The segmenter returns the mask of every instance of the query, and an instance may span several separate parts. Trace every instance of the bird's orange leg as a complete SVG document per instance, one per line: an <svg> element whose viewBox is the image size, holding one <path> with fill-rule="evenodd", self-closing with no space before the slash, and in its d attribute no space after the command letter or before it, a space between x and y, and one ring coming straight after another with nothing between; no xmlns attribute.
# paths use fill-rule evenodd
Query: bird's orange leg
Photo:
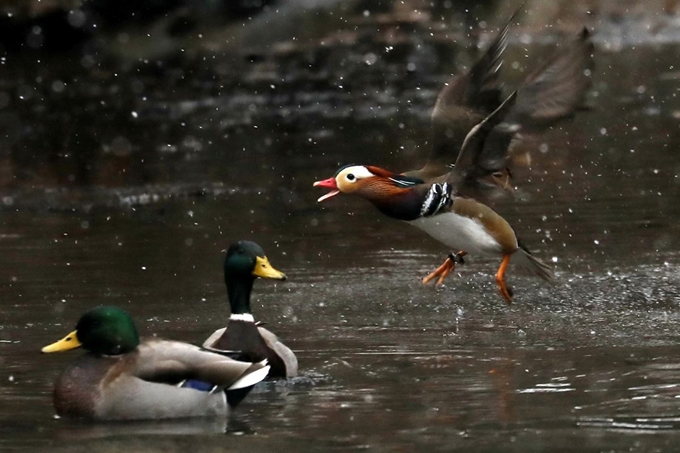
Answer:
<svg viewBox="0 0 680 453"><path fill-rule="evenodd" d="M451 269L455 267L455 263L451 259L447 257L443 264L436 269L436 270L432 272L422 280L422 284L427 284L438 276L450 273Z"/></svg>
<svg viewBox="0 0 680 453"><path fill-rule="evenodd" d="M464 264L463 256L464 256L468 253L464 251L461 251L456 254L450 254L441 266L424 278L423 277L422 284L427 284L435 278L439 276L439 278L437 282L437 286L442 285L445 279L455 268L456 263Z"/></svg>
<svg viewBox="0 0 680 453"><path fill-rule="evenodd" d="M505 254L503 258L497 273L496 274L496 282L499 288L500 293L509 306L511 304L513 295L512 290L508 288L505 282L505 275L506 269L510 261L511 255Z"/></svg>

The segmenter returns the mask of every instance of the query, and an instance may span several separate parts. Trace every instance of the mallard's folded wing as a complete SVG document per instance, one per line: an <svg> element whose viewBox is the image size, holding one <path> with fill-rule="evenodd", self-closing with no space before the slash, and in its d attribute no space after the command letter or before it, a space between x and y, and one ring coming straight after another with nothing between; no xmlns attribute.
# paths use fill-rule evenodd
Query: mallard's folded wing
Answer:
<svg viewBox="0 0 680 453"><path fill-rule="evenodd" d="M297 376L298 370L298 362L296 357L292 350L278 340L277 336L270 331L262 327L258 327L260 334L266 343L281 359L284 363L286 368L286 377L288 378Z"/></svg>
<svg viewBox="0 0 680 453"><path fill-rule="evenodd" d="M248 375L269 367L264 362L254 363L237 361L186 343L158 340L142 343L138 348L138 356L135 375L140 378L149 381L174 383L189 379L197 379L214 385L220 388L230 388ZM260 380L267 376L265 371Z"/></svg>
<svg viewBox="0 0 680 453"><path fill-rule="evenodd" d="M214 349L214 347L217 342L223 335L227 328L226 327L215 330L203 343L203 348L210 350Z"/></svg>

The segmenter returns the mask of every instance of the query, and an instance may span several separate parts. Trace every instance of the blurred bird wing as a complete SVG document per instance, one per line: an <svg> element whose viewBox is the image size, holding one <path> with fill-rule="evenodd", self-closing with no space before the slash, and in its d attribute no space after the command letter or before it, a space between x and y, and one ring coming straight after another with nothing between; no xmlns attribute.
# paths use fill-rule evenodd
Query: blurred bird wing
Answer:
<svg viewBox="0 0 680 453"><path fill-rule="evenodd" d="M510 142L519 128L525 133L538 132L571 115L583 106L586 94L592 85L591 76L594 68L593 45L589 31L584 28L577 37L530 73L521 84L514 107L504 121L512 127L489 133L490 146L485 154L477 153L479 157L488 163L494 155L498 160L494 167L498 169L504 169ZM494 41L481 59L465 74L453 78L439 94L432 116L432 149L424 169L404 174L425 179L430 179L446 173L446 166L457 159L465 138L470 130L501 104L501 84L498 78L498 71L502 62L503 52L507 44L507 32L516 12Z"/></svg>
<svg viewBox="0 0 680 453"><path fill-rule="evenodd" d="M455 164L447 178L448 182L454 185L457 194L477 198L485 198L479 189L486 187L493 188L502 188L507 185L507 181L495 181L494 178L500 178L505 166L507 152L511 139L517 129L516 125L505 123L505 119L514 106L517 98L517 92L513 92L498 108L478 124L474 126L466 136Z"/></svg>
<svg viewBox="0 0 680 453"><path fill-rule="evenodd" d="M465 172L470 166L483 164L485 145L489 137L492 130L501 124L515 104L517 97L517 92L513 92L501 105L479 123L472 128L466 136L464 140L454 166L454 172Z"/></svg>
<svg viewBox="0 0 680 453"><path fill-rule="evenodd" d="M575 40L568 44L565 50L557 53L529 75L517 91L515 100L506 99L506 107L500 108L472 129L465 140L450 179L456 184L458 194L474 198L487 203L501 194L512 191L509 157L512 141L518 137L518 132L529 133L539 131L570 115L580 107L591 84L591 75L594 67L593 56L593 47L588 30L584 29Z"/></svg>
<svg viewBox="0 0 680 453"><path fill-rule="evenodd" d="M452 77L445 85L438 95L431 117L431 151L424 169L404 174L425 179L441 175L447 172L447 167L456 157L466 136L472 127L500 105L502 100L502 84L499 79L499 71L503 62L503 54L507 46L507 36L511 24L524 5L522 5L512 16L480 59L464 74Z"/></svg>
<svg viewBox="0 0 680 453"><path fill-rule="evenodd" d="M530 131L544 129L560 119L571 115L584 104L585 97L592 84L591 75L594 69L593 44L590 38L590 33L585 27L577 37L566 45L564 51L557 52L534 71L527 76L518 91L518 99L509 121L521 124L524 131Z"/></svg>

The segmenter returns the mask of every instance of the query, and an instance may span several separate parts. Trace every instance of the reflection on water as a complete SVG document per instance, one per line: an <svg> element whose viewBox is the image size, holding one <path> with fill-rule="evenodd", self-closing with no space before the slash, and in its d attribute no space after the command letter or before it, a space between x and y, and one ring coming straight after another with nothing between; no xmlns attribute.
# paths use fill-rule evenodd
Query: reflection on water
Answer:
<svg viewBox="0 0 680 453"><path fill-rule="evenodd" d="M240 96L193 94L191 83L174 80L174 92L148 75L118 81L107 73L59 88L28 99L4 125L21 120L35 129L20 129L0 155L1 254L0 387L0 447L3 451L71 447L84 450L185 451L199 443L205 451L224 451L225 445L269 452L273 446L321 450L434 451L467 450L544 451L557 444L571 451L622 449L634 443L644 449L672 449L680 444L680 390L677 374L680 225L680 168L674 143L679 142L676 64L677 45L598 54L596 108L531 145L531 164L518 167L519 200L499 208L538 255L556 263L559 284L551 288L511 270L507 280L516 290L515 304L507 308L495 291L495 264L471 255L442 289L422 288L417 282L449 252L417 231L376 215L372 208L356 200L338 198L325 207L317 206L311 183L349 162L373 163L396 169L411 168L427 133L427 114L445 74L409 79L397 87L330 91L324 83L294 95L266 95L247 84ZM93 305L116 304L134 314L142 333L198 343L225 321L227 306L221 275L222 252L234 239L249 238L263 245L273 263L291 278L286 283L256 282L254 310L298 355L302 376L293 382L268 384L255 390L228 420L120 425L86 425L53 419L50 392L56 373L78 353L44 356L37 352Z"/></svg>

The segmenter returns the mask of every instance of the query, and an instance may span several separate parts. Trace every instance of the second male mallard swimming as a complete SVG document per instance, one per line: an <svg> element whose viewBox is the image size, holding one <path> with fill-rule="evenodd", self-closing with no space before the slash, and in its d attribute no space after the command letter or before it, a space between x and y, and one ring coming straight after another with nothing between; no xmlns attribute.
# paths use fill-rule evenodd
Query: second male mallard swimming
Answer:
<svg viewBox="0 0 680 453"><path fill-rule="evenodd" d="M271 266L262 248L256 243L249 241L239 241L229 247L224 264L224 277L231 309L231 313L227 326L216 331L203 343L204 347L210 350L228 351L238 360L257 361L267 359L271 367L269 377L288 378L297 376L297 359L292 351L282 343L278 339L272 332L258 325L251 314L250 299L253 283L257 277L279 280L286 280L286 275Z"/></svg>
<svg viewBox="0 0 680 453"><path fill-rule="evenodd" d="M269 367L263 362L256 363L240 362L186 343L155 339L141 342L134 323L127 313L117 307L103 306L88 311L79 319L75 330L59 341L43 348L42 352L47 353L70 350L81 346L88 351L65 369L54 383L54 403L57 415L97 420L126 420L159 419L226 415L229 406L234 406L243 399L252 386L266 377ZM185 386L186 381L195 379L208 386L208 392Z"/></svg>

